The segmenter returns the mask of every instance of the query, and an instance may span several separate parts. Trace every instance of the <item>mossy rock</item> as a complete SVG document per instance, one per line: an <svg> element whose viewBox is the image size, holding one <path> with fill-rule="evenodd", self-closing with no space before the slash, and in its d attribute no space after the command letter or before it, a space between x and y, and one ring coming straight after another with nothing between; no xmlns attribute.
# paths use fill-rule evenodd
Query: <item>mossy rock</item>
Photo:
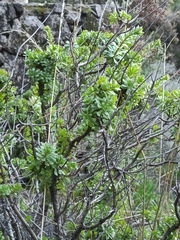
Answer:
<svg viewBox="0 0 180 240"><path fill-rule="evenodd" d="M39 18L37 19L44 20L44 17L48 14L49 14L52 9L53 9L54 5L55 4L44 4L38 3L40 4L35 3L37 4L30 4L25 6L25 8L27 11L29 16L36 16Z"/></svg>
<svg viewBox="0 0 180 240"><path fill-rule="evenodd" d="M82 11L85 16L84 20L83 21L83 28L87 30L92 31L90 30L97 31L98 29L98 25L99 19L98 19L93 15L90 7L84 7L82 10Z"/></svg>

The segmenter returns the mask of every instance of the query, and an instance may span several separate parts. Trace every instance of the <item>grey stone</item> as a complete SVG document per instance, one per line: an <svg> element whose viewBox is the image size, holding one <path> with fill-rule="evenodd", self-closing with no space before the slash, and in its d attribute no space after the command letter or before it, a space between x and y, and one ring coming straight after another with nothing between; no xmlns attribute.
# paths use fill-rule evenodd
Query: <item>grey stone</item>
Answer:
<svg viewBox="0 0 180 240"><path fill-rule="evenodd" d="M66 42L67 40L71 39L72 34L70 30L70 28L66 21L63 21L63 25L61 37L62 41L62 44Z"/></svg>
<svg viewBox="0 0 180 240"><path fill-rule="evenodd" d="M0 67L4 65L5 58L4 57L2 53L0 53Z"/></svg>
<svg viewBox="0 0 180 240"><path fill-rule="evenodd" d="M8 4L4 2L2 4L1 2L0 9L0 31L2 35L2 32L5 32L10 30L11 29L10 25L8 21Z"/></svg>
<svg viewBox="0 0 180 240"><path fill-rule="evenodd" d="M73 25L77 23L79 13L77 12L70 12L66 15L66 19L67 23Z"/></svg>
<svg viewBox="0 0 180 240"><path fill-rule="evenodd" d="M26 16L23 22L23 27L29 34L33 34L39 27L39 29L43 29L44 25L36 16Z"/></svg>
<svg viewBox="0 0 180 240"><path fill-rule="evenodd" d="M2 34L0 36L0 45L3 46L1 47L5 49L7 44L7 36Z"/></svg>
<svg viewBox="0 0 180 240"><path fill-rule="evenodd" d="M22 22L22 28L27 34L29 38L32 34L33 36L33 37L28 43L29 46L30 44L30 47L33 47L33 45L35 46L32 41L34 39L37 44L41 44L44 43L46 37L44 31L44 27L45 25L35 16L25 16L25 18Z"/></svg>
<svg viewBox="0 0 180 240"><path fill-rule="evenodd" d="M17 30L21 29L21 25L22 26L20 21L16 18L16 19L13 20L13 27L12 28Z"/></svg>
<svg viewBox="0 0 180 240"><path fill-rule="evenodd" d="M16 54L23 43L26 41L27 37L26 33L23 31L16 30L12 31L8 38L8 41L6 49L8 52L14 55L16 55ZM25 44L24 46L19 53L21 55L23 55L23 51L24 53L26 46L25 48Z"/></svg>
<svg viewBox="0 0 180 240"><path fill-rule="evenodd" d="M58 14L62 12L62 3L57 3L56 5L55 3L54 11L55 15L57 12Z"/></svg>
<svg viewBox="0 0 180 240"><path fill-rule="evenodd" d="M94 4L90 5L90 6L92 10L93 12L94 10L94 12L98 18L100 18L102 14L102 9L101 5L97 4Z"/></svg>
<svg viewBox="0 0 180 240"><path fill-rule="evenodd" d="M13 19L17 18L16 12L13 4L7 4L7 20L10 21L15 20Z"/></svg>
<svg viewBox="0 0 180 240"><path fill-rule="evenodd" d="M20 18L22 15L24 11L24 10L23 6L19 3L13 3L14 8L16 12L17 17Z"/></svg>

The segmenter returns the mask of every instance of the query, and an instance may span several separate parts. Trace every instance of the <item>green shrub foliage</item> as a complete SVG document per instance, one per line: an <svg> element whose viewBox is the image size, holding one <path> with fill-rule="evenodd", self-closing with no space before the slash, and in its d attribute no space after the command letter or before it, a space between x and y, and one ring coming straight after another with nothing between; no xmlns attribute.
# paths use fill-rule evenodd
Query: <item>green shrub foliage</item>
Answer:
<svg viewBox="0 0 180 240"><path fill-rule="evenodd" d="M172 136L177 145L178 139L179 89L171 92L163 90L162 83L168 80L168 76L163 76L153 81L147 80L144 74L143 65L146 59L155 59L153 53L162 48L159 40L139 46L143 37L143 29L138 26L129 28L125 28L118 34L107 32L84 31L73 41L67 42L64 46L60 46L54 42L50 29L45 27L48 38L48 44L44 50L40 48L26 51L27 75L31 82L30 88L22 94L17 94L17 89L13 87L8 75L4 70L0 70L0 83L1 93L0 97L1 129L1 160L0 164L1 174L1 180L0 197L6 201L10 209L14 210L13 217L9 219L17 218L16 224L12 225L13 231L7 223L9 237L12 233L15 239L24 232L22 239L39 239L40 233L47 239L149 239L160 239L167 229L167 225L177 224L177 218L166 214L166 206L160 207L166 189L160 187L157 191L157 179L159 175L159 169L160 155L157 150L161 135L172 126L171 120L175 129ZM162 128L159 118L164 111L167 118ZM123 12L122 17L125 24L132 18ZM117 16L111 15L110 20L114 22ZM169 211L173 213L173 205L169 204ZM158 166L152 170L153 163ZM16 201L18 208L13 207ZM166 170L161 170L166 176ZM167 176L166 181L170 181Z"/></svg>

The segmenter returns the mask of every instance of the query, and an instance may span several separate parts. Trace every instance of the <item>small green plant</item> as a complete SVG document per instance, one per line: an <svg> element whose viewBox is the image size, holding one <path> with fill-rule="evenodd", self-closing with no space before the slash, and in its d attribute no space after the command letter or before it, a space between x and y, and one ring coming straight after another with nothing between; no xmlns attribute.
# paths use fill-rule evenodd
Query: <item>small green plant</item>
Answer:
<svg viewBox="0 0 180 240"><path fill-rule="evenodd" d="M114 12L110 14L108 19L109 19L110 24L117 24L121 21L125 23L126 23L131 20L132 16L131 15L126 13L125 11L121 11L120 13L116 12Z"/></svg>
<svg viewBox="0 0 180 240"><path fill-rule="evenodd" d="M21 185L17 183L13 184L1 184L0 187L0 198L2 198L12 195L17 195L22 189Z"/></svg>

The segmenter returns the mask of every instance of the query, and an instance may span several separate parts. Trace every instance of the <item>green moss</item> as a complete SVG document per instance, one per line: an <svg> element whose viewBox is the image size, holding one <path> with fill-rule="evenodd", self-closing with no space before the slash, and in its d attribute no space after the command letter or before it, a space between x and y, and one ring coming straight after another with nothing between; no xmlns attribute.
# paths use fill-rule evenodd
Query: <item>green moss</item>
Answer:
<svg viewBox="0 0 180 240"><path fill-rule="evenodd" d="M40 4L30 4L25 6L25 8L27 11L29 16L36 16L40 19L42 19L45 13L47 13L47 14L51 11L54 6L54 4L47 4L49 5L38 3Z"/></svg>

